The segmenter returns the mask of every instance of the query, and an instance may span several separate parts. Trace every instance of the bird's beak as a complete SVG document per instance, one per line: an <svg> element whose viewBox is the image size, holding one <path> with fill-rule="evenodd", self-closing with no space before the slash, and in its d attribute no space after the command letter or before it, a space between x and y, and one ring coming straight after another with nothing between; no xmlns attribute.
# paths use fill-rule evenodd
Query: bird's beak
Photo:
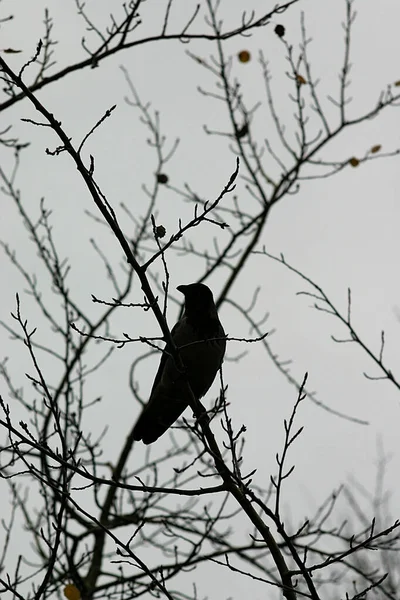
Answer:
<svg viewBox="0 0 400 600"><path fill-rule="evenodd" d="M186 288L189 286L183 285L178 285L176 289L181 292L181 293L185 295L186 291Z"/></svg>

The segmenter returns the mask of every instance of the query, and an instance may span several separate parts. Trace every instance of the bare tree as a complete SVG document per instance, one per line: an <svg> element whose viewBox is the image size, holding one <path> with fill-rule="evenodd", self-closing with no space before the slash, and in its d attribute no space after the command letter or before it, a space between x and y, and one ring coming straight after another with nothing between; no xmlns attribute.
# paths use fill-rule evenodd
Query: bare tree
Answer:
<svg viewBox="0 0 400 600"><path fill-rule="evenodd" d="M345 168L398 154L398 148L383 153L377 143L360 157L326 158L332 142L345 132L400 104L396 86L381 91L362 114L349 113L352 27L355 19L354 0L345 0L343 60L338 93L323 97L312 69L311 43L303 14L300 45L294 45L282 24L270 24L299 0L284 3L263 14L248 13L233 27L225 26L220 3L208 0L181 19L172 0L166 2L158 22L141 1L120 4L103 29L79 0L75 5L92 38L81 42L86 57L61 68L56 65L52 18L45 12L45 33L30 61L15 68L6 54L18 53L18 48L4 49L0 57L3 85L2 111L16 107L0 137L6 158L0 165L3 196L15 206L37 257L35 270L11 243L1 242L6 256L24 282L25 294L18 294L11 319L4 315L0 324L11 338L21 367L2 359L2 497L11 501L7 519L3 521L4 543L0 558L0 589L14 598L130 598L147 594L177 599L203 595L200 571L216 565L223 576L234 573L291 600L305 596L315 600L327 597L361 598L373 589L378 598L397 598L398 569L394 557L399 548L399 522L390 518L377 499L385 494L380 471L371 514L363 509L356 485L333 490L314 514L293 525L285 513L285 484L294 469L293 449L303 432L296 420L304 402L312 401L339 417L358 421L327 406L307 388L307 374L297 381L272 349L264 319L257 318L258 288L248 308L235 299L234 285L242 280L256 252L281 264L309 286L304 293L313 299L317 309L337 318L347 331L347 337L335 341L358 344L397 390L400 382L385 363L383 333L379 353L374 353L353 325L350 290L346 315L341 313L320 286L282 257L273 257L263 247L271 209L307 179L328 178ZM148 398L140 384L143 362L159 351L164 340L178 367L183 370L179 349L175 346L166 317L169 304L178 303L170 284L172 264L182 254L202 266L200 281L207 282L217 274L217 307L233 310L252 331L248 338L228 333L228 347L241 349L255 343L263 346L271 363L286 377L293 394L293 409L284 422L282 449L270 448L277 464L268 486L260 487L244 465L245 425L233 423L223 368L218 393L208 409L189 392L192 418L186 413L167 435L168 446L144 452L133 440L134 412L127 412L128 431L111 440L98 418L103 405L116 399L96 396L96 384L121 349L133 348L125 392L136 400L138 410ZM86 151L87 145L113 115L114 105L94 120L76 142L60 114L54 114L37 92L81 69L94 68L117 52L133 54L137 45L200 40L215 52L210 58L180 44L189 59L206 72L216 87L198 90L210 102L217 102L225 115L224 128L205 124L205 132L223 139L235 162L222 187L209 199L189 185L170 184L167 165L174 163L177 142L167 143L159 113L143 100L127 68L123 69L127 90L127 102L145 127L156 164L153 184L143 187L141 202L129 207L103 191L95 157ZM19 189L18 176L28 144L10 130L16 114L29 127L51 132L46 149L54 169L64 154L79 174L82 192L95 206L87 212L92 247L103 266L109 285L105 298L93 292L89 309L70 277L81 266L67 257L53 226L54 203L42 199L34 210ZM278 37L288 66L286 76L294 112L292 122L283 123L270 66L261 50L258 56L266 101L247 102L226 46L227 40L260 28ZM180 218L172 235L159 217L160 200L165 190L179 203L194 206L190 219ZM93 238L106 225L109 247ZM21 101L36 111L31 118L20 112ZM236 57L244 64L252 58L246 49ZM158 334L150 334L151 319L158 325ZM222 241L216 235L222 230L229 233ZM269 120L264 129L265 107ZM120 254L113 259L116 243Z"/></svg>

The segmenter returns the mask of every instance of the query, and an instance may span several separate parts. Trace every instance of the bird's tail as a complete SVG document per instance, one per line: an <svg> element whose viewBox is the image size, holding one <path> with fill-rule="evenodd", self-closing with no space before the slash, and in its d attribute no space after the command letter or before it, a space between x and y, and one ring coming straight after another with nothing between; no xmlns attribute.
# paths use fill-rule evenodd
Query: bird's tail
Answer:
<svg viewBox="0 0 400 600"><path fill-rule="evenodd" d="M149 444L155 441L166 432L169 427L177 420L189 404L188 400L182 389L178 390L173 390L169 389L167 394L163 386L158 386L152 395L148 404L143 410L135 426L133 433L134 440L138 441L142 440L144 444ZM172 390L176 393L171 394Z"/></svg>

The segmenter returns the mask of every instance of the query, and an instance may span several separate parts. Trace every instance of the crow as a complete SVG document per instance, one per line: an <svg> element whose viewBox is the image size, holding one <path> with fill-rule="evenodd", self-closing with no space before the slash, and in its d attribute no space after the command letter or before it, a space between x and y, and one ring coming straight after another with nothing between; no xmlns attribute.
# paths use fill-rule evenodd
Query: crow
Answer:
<svg viewBox="0 0 400 600"><path fill-rule="evenodd" d="M133 435L135 441L143 440L144 444L151 444L167 431L189 405L191 396L188 388L189 384L195 398L199 399L204 396L211 386L224 358L226 344L225 333L219 319L211 290L204 284L195 283L188 285L181 285L176 288L185 296L185 308L182 318L176 323L171 332L172 339L177 347L184 366L183 372L178 369L167 345L164 349L148 402L143 409L134 428Z"/></svg>

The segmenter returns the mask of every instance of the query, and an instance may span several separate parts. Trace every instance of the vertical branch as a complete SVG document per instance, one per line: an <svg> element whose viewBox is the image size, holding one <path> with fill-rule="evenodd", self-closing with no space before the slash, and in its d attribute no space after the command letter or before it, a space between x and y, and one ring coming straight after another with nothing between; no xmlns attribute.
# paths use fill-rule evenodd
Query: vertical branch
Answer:
<svg viewBox="0 0 400 600"><path fill-rule="evenodd" d="M346 91L349 84L348 77L351 69L350 56L351 28L357 13L352 11L353 0L346 0L346 16L345 21L342 25L345 33L344 37L345 41L344 55L343 64L340 77L340 98L339 102L340 112L340 120L342 125L344 125L346 121L346 106L350 100L346 96Z"/></svg>

